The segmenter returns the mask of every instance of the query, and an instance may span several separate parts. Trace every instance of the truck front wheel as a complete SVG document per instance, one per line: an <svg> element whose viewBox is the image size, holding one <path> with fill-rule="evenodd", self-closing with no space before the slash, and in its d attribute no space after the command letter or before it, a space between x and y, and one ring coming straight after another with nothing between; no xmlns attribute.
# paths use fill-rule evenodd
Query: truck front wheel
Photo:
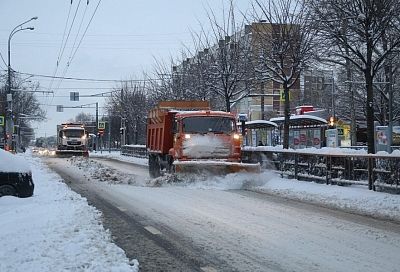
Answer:
<svg viewBox="0 0 400 272"><path fill-rule="evenodd" d="M174 160L172 156L167 156L167 172L173 174L171 173L175 173L175 165L174 167L173 162Z"/></svg>
<svg viewBox="0 0 400 272"><path fill-rule="evenodd" d="M150 154L149 157L149 174L151 178L156 178L160 176L161 175L160 168L160 163L159 163L157 155Z"/></svg>

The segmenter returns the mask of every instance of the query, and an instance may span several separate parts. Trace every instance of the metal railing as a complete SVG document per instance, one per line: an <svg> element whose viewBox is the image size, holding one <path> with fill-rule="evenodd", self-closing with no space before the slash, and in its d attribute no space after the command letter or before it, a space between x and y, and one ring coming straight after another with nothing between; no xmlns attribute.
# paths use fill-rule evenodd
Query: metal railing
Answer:
<svg viewBox="0 0 400 272"><path fill-rule="evenodd" d="M148 154L147 149L145 145L123 145L121 149L121 155L137 157L142 158L147 158L148 156Z"/></svg>
<svg viewBox="0 0 400 272"><path fill-rule="evenodd" d="M371 190L382 190L400 193L400 155L353 154L336 154L304 152L298 151L272 151L242 150L244 161L251 162L260 162L263 168L271 168L278 171L282 177L294 178L300 180L309 180L327 184L346 185L365 185Z"/></svg>
<svg viewBox="0 0 400 272"><path fill-rule="evenodd" d="M244 148L242 151L242 157L244 162L260 162L263 169L271 169L280 173L282 177L294 178L300 180L309 180L327 184L344 185L360 185L367 186L371 190L383 190L396 193L400 193L400 154L394 155L360 154L354 153L346 154L338 152L338 154L315 152L280 150L257 150ZM146 146L142 145L124 145L121 150L122 155L147 158L148 154Z"/></svg>

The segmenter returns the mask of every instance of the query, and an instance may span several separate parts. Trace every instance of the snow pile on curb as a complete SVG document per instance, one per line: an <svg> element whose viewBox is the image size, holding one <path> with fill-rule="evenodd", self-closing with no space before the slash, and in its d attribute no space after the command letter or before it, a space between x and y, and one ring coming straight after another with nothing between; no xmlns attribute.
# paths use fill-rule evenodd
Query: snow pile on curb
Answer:
<svg viewBox="0 0 400 272"><path fill-rule="evenodd" d="M4 150L0 148L0 172L18 172L27 173L31 171L29 164L25 159L17 155L15 155Z"/></svg>
<svg viewBox="0 0 400 272"><path fill-rule="evenodd" d="M146 158L140 158L129 156L127 156L121 155L119 151L111 151L111 153L110 153L107 151L103 151L102 153L98 152L97 153L91 152L90 153L89 158L91 157L95 158L97 157L102 158L100 157L113 159L125 162L135 163L136 164L146 166L148 165L148 159Z"/></svg>
<svg viewBox="0 0 400 272"><path fill-rule="evenodd" d="M61 181L60 177L51 172L36 159L31 158L35 188L34 197L23 199L12 197L0 197L0 230L0 271L112 271L138 271L138 263L135 259L129 262L123 250L112 243L110 233L104 230L100 220L101 214L93 207L88 205L87 200L72 191Z"/></svg>
<svg viewBox="0 0 400 272"><path fill-rule="evenodd" d="M95 161L89 158L77 157L73 157L66 160L73 167L77 167L88 180L95 181L107 182L109 184L131 184L139 186L146 186L146 182L138 180L137 177L125 173L109 167L108 166L104 166L101 162Z"/></svg>
<svg viewBox="0 0 400 272"><path fill-rule="evenodd" d="M400 221L400 196L381 192L376 192L368 190L365 186L359 186L343 187L335 185L330 185L320 184L312 182L284 179L273 173L263 173L262 175L266 185L252 188L254 190L281 196L287 198L317 204L322 206L334 208L359 214L367 215L373 217Z"/></svg>
<svg viewBox="0 0 400 272"><path fill-rule="evenodd" d="M286 198L319 205L322 206L359 214L371 216L377 218L394 220L400 222L400 195L396 195L380 192L369 191L366 186L357 186L345 187L334 185L328 185L282 178L277 173L266 171L260 174L238 173L234 174L230 174L224 177L213 177L192 179L177 183L171 183L167 177L161 177L156 180L158 186L166 187L169 186L179 186L202 189L230 190L243 189L276 195Z"/></svg>

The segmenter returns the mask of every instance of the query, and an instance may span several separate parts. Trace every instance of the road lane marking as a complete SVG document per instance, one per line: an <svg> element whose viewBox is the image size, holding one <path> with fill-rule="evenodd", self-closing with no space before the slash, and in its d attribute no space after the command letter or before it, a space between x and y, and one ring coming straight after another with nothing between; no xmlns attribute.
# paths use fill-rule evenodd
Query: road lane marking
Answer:
<svg viewBox="0 0 400 272"><path fill-rule="evenodd" d="M158 230L155 228L151 226L145 226L144 228L148 231L154 235L161 235L162 233Z"/></svg>
<svg viewBox="0 0 400 272"><path fill-rule="evenodd" d="M208 266L204 267L200 267L201 270L205 272L217 272L218 270L212 267Z"/></svg>
<svg viewBox="0 0 400 272"><path fill-rule="evenodd" d="M122 207L118 206L117 207L120 211L125 212L128 210Z"/></svg>

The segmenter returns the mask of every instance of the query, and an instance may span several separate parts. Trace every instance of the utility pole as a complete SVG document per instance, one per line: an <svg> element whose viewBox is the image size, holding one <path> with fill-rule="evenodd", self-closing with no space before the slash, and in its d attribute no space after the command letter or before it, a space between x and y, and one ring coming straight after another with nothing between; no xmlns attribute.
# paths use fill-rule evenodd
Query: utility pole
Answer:
<svg viewBox="0 0 400 272"><path fill-rule="evenodd" d="M111 153L111 123L110 116L108 116L108 145L109 153Z"/></svg>
<svg viewBox="0 0 400 272"><path fill-rule="evenodd" d="M334 81L334 72L335 71L331 70L332 74L331 73L332 78L331 76L332 90L332 115L335 119L335 99L334 92L335 94Z"/></svg>
<svg viewBox="0 0 400 272"><path fill-rule="evenodd" d="M126 120L124 116L123 118L124 109L123 111L124 105L123 89L121 89L121 105L122 107L120 116L121 118L121 129L120 127L121 134L120 132L121 138L121 149L122 151L122 146L126 145L125 144L126 136L125 137L126 132L125 121Z"/></svg>
<svg viewBox="0 0 400 272"><path fill-rule="evenodd" d="M260 101L261 105L261 120L265 120L265 107L264 92L264 81L262 81L261 84L261 103Z"/></svg>
<svg viewBox="0 0 400 272"><path fill-rule="evenodd" d="M388 105L389 103L388 111L389 109L388 126L389 131L388 140L389 152L392 152L393 138L393 89L392 78L392 74L390 74L389 91L389 98Z"/></svg>
<svg viewBox="0 0 400 272"><path fill-rule="evenodd" d="M6 131L6 143L5 149L13 150L12 144L13 142L12 136L14 127L13 112L12 84L11 75L11 66L10 62L11 56L11 40L14 34L20 31L27 30L34 30L34 27L27 27L23 28L22 26L30 21L38 19L38 17L32 17L32 18L16 26L11 32L8 39L8 56L7 79L7 98Z"/></svg>
<svg viewBox="0 0 400 272"><path fill-rule="evenodd" d="M96 102L96 123L95 127L96 143L96 150L97 152L99 142L98 139L98 120L99 122L98 117L98 102Z"/></svg>

